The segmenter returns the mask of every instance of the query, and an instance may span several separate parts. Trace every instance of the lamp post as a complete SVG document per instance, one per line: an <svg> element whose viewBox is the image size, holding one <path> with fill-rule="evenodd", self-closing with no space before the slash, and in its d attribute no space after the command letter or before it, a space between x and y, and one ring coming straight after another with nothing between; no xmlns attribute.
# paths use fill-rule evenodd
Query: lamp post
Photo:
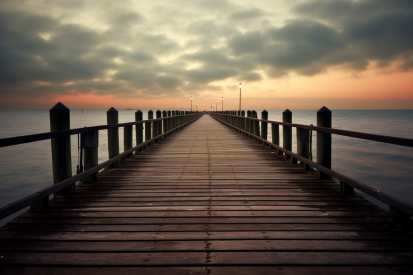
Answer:
<svg viewBox="0 0 413 275"><path fill-rule="evenodd" d="M192 112L192 95L191 97L191 114Z"/></svg>
<svg viewBox="0 0 413 275"><path fill-rule="evenodd" d="M222 113L223 111L223 95L222 97Z"/></svg>
<svg viewBox="0 0 413 275"><path fill-rule="evenodd" d="M217 111L217 99L215 103L216 113Z"/></svg>
<svg viewBox="0 0 413 275"><path fill-rule="evenodd" d="M241 91L242 85L240 82L239 86L240 90L239 105L239 111L241 111Z"/></svg>

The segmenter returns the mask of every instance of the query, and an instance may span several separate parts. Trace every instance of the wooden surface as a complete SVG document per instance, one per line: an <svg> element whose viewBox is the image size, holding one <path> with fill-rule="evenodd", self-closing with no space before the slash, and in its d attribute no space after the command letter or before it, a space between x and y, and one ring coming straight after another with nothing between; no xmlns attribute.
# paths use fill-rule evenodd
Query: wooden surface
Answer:
<svg viewBox="0 0 413 275"><path fill-rule="evenodd" d="M297 165L291 165L272 150L221 124L208 116L204 116L193 124L150 147L139 155L130 157L122 167L104 171L96 183L77 185L77 195L56 197L51 202L52 210L48 213L26 213L8 223L0 232L0 274L232 274L413 274L413 239L409 228L392 223L384 211L360 197L344 197L338 193L338 185L330 181L319 181L314 172L305 172Z"/></svg>

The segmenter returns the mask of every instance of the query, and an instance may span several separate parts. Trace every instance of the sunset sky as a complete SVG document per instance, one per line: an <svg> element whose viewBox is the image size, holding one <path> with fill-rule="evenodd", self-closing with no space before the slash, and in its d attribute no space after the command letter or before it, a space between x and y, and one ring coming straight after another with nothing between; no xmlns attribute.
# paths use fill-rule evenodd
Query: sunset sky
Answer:
<svg viewBox="0 0 413 275"><path fill-rule="evenodd" d="M318 109L324 105L332 109L413 109L413 0L233 0L134 0L124 1L100 0L0 0L0 109L49 109L59 100L71 109L107 109L112 106L119 109L127 108L146 109L190 108L191 95L199 110L208 110L216 99L220 111L222 95L225 109L238 109L239 82L243 82L242 97L242 109Z"/></svg>

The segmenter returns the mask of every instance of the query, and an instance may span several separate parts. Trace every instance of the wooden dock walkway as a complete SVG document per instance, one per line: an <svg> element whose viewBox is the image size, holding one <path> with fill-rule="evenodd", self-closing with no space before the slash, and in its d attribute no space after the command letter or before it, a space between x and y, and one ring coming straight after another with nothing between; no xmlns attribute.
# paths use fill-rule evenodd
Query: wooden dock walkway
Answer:
<svg viewBox="0 0 413 275"><path fill-rule="evenodd" d="M139 155L133 156L121 167L104 171L96 183L78 185L77 195L56 197L51 202L52 211L45 213L26 213L10 222L0 232L0 274L7 274L191 274L336 274L413 274L413 238L410 229L394 224L389 220L386 212L362 198L354 196L344 197L338 191L338 185L330 181L319 181L314 172L305 172L297 165L292 165L272 150L246 137L206 115L191 125L150 147Z"/></svg>

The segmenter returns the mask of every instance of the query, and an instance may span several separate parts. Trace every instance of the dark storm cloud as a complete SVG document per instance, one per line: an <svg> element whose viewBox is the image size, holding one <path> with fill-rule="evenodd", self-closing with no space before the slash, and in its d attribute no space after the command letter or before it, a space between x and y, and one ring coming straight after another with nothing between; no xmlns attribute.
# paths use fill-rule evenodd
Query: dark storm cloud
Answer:
<svg viewBox="0 0 413 275"><path fill-rule="evenodd" d="M228 45L234 55L249 56L257 66L263 67L269 76L279 77L294 72L304 75L314 75L322 72L333 66L341 66L354 70L365 70L370 62L374 61L380 66L388 66L393 61L400 59L404 60L400 66L402 70L411 69L413 52L413 1L386 1L382 0L352 1L345 0L333 1L318 1L308 1L295 7L294 10L302 19L287 20L282 27L273 27L262 30L257 30L236 34L229 39Z"/></svg>
<svg viewBox="0 0 413 275"><path fill-rule="evenodd" d="M237 11L229 15L229 19L232 21L245 20L257 19L262 17L266 14L260 9L256 8L250 8L248 9Z"/></svg>
<svg viewBox="0 0 413 275"><path fill-rule="evenodd" d="M340 36L346 43L347 47L342 50L351 51L358 54L355 58L359 58L365 60L374 60L379 62L379 64L388 65L386 61L390 61L405 54L411 57L413 53L413 31L411 27L413 24L413 1L405 0L397 0L391 1L381 0L349 1L340 0L336 1L318 1L305 2L294 9L297 14L313 20L323 21L332 25Z"/></svg>
<svg viewBox="0 0 413 275"><path fill-rule="evenodd" d="M165 5L147 13L132 11L126 4L121 6L109 1L92 4L71 5L69 1L54 2L51 8L57 9L62 16L53 16L27 9L0 9L0 93L30 96L45 96L58 93L90 93L105 94L116 93L121 96L130 96L136 93L149 96L164 94L175 96L191 91L218 91L223 88L213 82L229 79L244 81L259 81L265 77L282 77L294 73L311 76L321 73L332 67L341 67L362 72L372 61L384 67L399 59L400 71L413 69L413 0L374 0L355 1L345 0L323 1L318 0L302 2L293 8L294 17L277 26L271 24L273 13L249 6L241 6L228 1L216 0L195 1L181 0L182 6ZM100 10L100 19L103 25L98 28L69 20L71 15L93 8ZM7 1L9 6L16 5L11 1ZM69 15L63 14L66 9L70 11Z"/></svg>

